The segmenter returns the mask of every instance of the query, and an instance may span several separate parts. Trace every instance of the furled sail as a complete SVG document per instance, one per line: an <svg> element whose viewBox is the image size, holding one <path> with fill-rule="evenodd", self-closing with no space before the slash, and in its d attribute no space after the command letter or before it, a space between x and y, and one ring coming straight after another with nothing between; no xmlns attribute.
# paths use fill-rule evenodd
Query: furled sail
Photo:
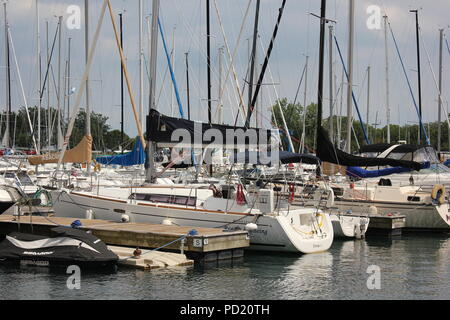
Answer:
<svg viewBox="0 0 450 320"><path fill-rule="evenodd" d="M92 135L85 135L82 139L78 145L71 149L66 151L63 158L63 163L90 163L92 159ZM29 156L28 160L31 165L35 165L49 163L58 163L60 152L54 152L42 155Z"/></svg>

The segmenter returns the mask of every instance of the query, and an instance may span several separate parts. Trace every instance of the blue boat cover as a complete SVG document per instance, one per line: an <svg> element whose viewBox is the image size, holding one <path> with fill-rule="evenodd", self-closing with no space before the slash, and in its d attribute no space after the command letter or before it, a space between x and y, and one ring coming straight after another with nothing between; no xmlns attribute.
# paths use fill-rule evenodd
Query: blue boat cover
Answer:
<svg viewBox="0 0 450 320"><path fill-rule="evenodd" d="M145 163L145 151L143 147L140 139L137 139L131 152L125 154L121 154L109 156L96 157L96 162L106 165L114 165L129 166L141 164Z"/></svg>
<svg viewBox="0 0 450 320"><path fill-rule="evenodd" d="M396 173L400 173L407 172L411 171L411 169L404 167L400 167L400 166L388 168L372 170L366 170L360 167L350 166L346 168L346 175L351 176L359 178L370 178L384 176ZM425 169L430 167L430 161L429 163L428 161L421 164L421 169Z"/></svg>

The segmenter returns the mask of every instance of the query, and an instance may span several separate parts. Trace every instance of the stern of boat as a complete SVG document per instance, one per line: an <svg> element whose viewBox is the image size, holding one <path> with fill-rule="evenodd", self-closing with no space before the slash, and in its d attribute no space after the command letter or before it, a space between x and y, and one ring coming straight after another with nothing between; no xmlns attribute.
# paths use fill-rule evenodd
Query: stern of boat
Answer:
<svg viewBox="0 0 450 320"><path fill-rule="evenodd" d="M281 212L276 218L294 247L299 251L303 253L312 253L326 251L331 247L334 236L332 222L329 214L316 209L308 208L293 210L286 212Z"/></svg>

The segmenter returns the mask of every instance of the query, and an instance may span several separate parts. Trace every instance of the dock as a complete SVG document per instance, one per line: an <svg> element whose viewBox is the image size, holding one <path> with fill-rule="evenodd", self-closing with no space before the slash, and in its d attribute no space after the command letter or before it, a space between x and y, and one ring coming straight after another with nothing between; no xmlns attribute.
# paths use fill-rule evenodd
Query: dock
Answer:
<svg viewBox="0 0 450 320"><path fill-rule="evenodd" d="M195 261L202 262L242 258L244 254L244 249L250 245L250 239L247 231L227 231L216 228L205 228L156 224L123 222L117 222L95 219L79 219L58 217L28 216L16 216L2 214L0 218L0 235L4 235L14 231L31 232L35 234L49 236L50 229L58 225L70 226L74 220L79 220L81 224L80 229L89 230L106 244L112 246L117 246L134 248L139 248L143 251L162 247L161 251L180 253ZM179 239L185 235L184 241Z"/></svg>
<svg viewBox="0 0 450 320"><path fill-rule="evenodd" d="M171 267L178 266L184 266L193 265L194 261L190 259L187 259L186 255L179 253L166 252L156 251L145 251L138 257L134 256L134 248L121 247L117 246L108 246L108 249L114 252L119 258L118 264L124 266L140 269L147 270L159 268Z"/></svg>
<svg viewBox="0 0 450 320"><path fill-rule="evenodd" d="M373 214L369 214L370 219L368 228L366 232L366 236L370 236L385 235L392 236L401 235L403 229L406 225L406 216L396 213L394 213L390 215Z"/></svg>

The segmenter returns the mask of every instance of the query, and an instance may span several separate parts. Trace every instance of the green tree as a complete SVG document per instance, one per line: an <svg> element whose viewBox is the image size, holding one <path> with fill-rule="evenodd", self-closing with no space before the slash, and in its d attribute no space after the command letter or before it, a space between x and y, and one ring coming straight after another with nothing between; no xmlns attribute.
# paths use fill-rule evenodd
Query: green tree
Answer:
<svg viewBox="0 0 450 320"><path fill-rule="evenodd" d="M121 138L122 140L121 131L116 129L117 130L108 131L104 137L104 141L106 149L113 150L117 150L121 144ZM124 133L124 142L122 146L125 149L131 149L133 146L133 140L129 136Z"/></svg>

